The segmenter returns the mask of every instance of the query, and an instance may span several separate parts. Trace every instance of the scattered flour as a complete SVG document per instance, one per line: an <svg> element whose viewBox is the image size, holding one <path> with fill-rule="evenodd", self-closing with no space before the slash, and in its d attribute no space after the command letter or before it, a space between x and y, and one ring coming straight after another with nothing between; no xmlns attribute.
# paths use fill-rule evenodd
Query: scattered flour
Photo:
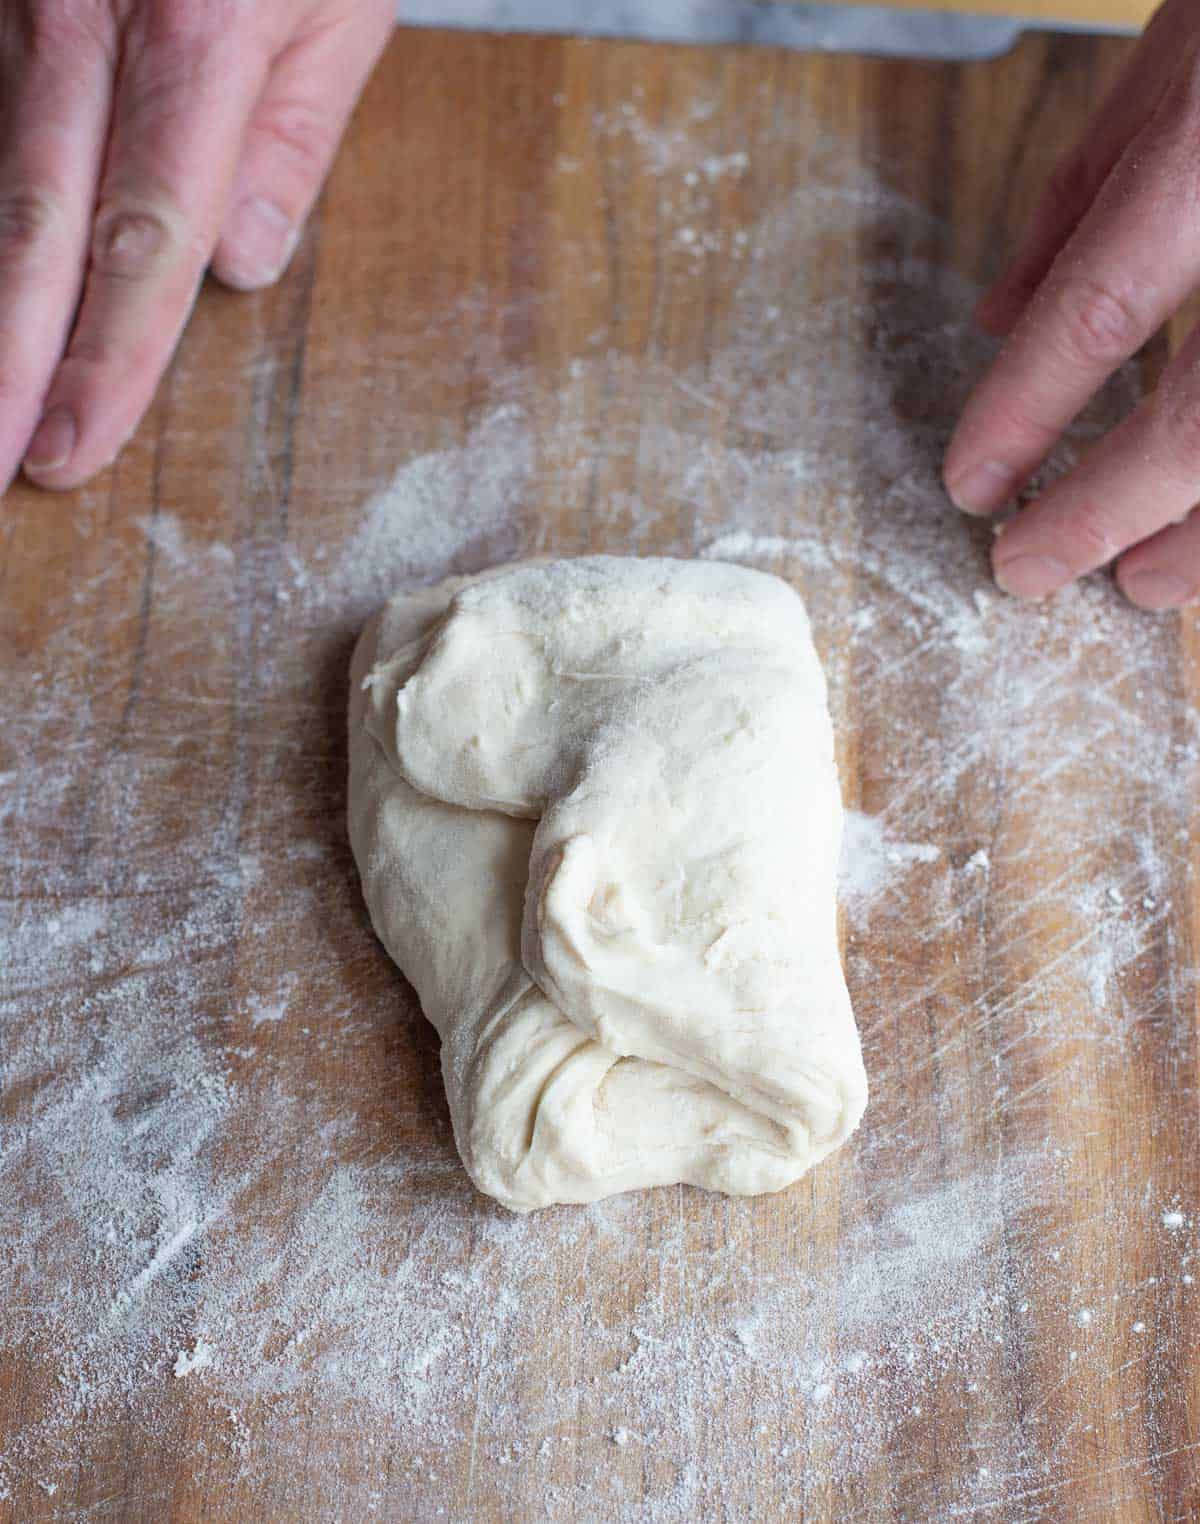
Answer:
<svg viewBox="0 0 1200 1524"><path fill-rule="evenodd" d="M0 1499L70 1487L121 1422L137 1424L151 1447L180 1444L182 1402L201 1405L252 1501L286 1458L321 1517L750 1518L767 1494L792 1518L851 1511L858 1477L886 1472L911 1517L1034 1523L1079 1481L1062 1436L1091 1419L1083 1375L1109 1376L1140 1334L1131 1400L1180 1385L1178 1321L1192 1300L1198 1142L1175 1154L1122 1117L1128 1155L1106 1168L1090 1124L1121 1112L1122 1074L1153 1033L1168 1094L1192 1115L1193 979L1175 906L1200 774L1199 732L1163 624L1131 613L1101 577L1040 609L1018 608L990 588L983 529L946 507L936 470L956 402L988 352L967 321L975 291L951 269L938 222L832 145L814 144L816 184L777 202L736 251L710 221L711 201L757 173L756 155L698 148L692 134L617 108L594 123L606 152L635 152L662 175L665 242L731 284L705 361L680 369L597 331L545 382L513 360L495 336L532 316L481 291L413 322L368 379L420 374L430 356L477 400L457 432L416 392L397 469L365 491L321 481L319 504L281 518L277 461L251 462L228 521L201 534L182 505L149 519L86 580L61 586L62 628L12 673L0 759L6 895L0 900L0 1339L6 1360L53 1372L43 1407L11 1415L0 1439ZM873 1083L872 1111L851 1149L784 1200L756 1204L667 1191L517 1220L473 1195L451 1148L431 1036L367 929L342 829L345 671L353 630L390 589L519 555L653 547L749 562L788 574L806 595L830 679L850 810L842 882L850 934L847 965ZM1010 1411L1011 1372L1027 1359L1052 1372L1054 1405ZM932 1414L941 1416L956 1496L934 1491L922 1457ZM1131 400L1126 376L1081 424L1055 470ZM136 695L131 695L128 636L142 618L153 628ZM78 613L125 571L134 602ZM196 656L185 678L153 657L174 640ZM267 365L252 379L264 410L287 372ZM326 1431L318 1468L309 1459L313 1415ZM1149 1277L1138 1255L1151 1234L1160 1260ZM345 1491L344 1477L371 1477L371 1497ZM849 239L865 279L835 256Z"/></svg>

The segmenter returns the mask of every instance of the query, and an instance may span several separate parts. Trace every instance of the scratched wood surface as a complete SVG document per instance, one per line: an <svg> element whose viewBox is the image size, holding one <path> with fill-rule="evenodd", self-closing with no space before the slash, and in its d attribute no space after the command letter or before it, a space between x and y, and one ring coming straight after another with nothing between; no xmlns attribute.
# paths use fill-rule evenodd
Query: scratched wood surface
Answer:
<svg viewBox="0 0 1200 1524"><path fill-rule="evenodd" d="M68 499L14 488L0 518L4 693L0 748L4 955L0 1052L0 1516L14 1520L472 1519L1182 1521L1200 1516L1200 1369L1191 1265L1200 1208L1192 813L1198 780L1193 623L1125 610L1105 578L1043 610L1018 610L988 592L985 529L960 522L939 497L935 466L958 400L987 354L968 309L1128 45L1044 36L975 67L409 32L397 36L371 86L293 269L275 291L247 298L207 288L152 413L113 470ZM874 1098L857 1139L790 1193L744 1203L677 1189L516 1220L475 1197L456 1166L431 1035L365 923L343 829L345 670L356 627L388 588L537 551L717 554L777 570L805 592L829 675L850 833L845 952ZM1083 424L1076 446L1152 383L1166 340L1155 343Z"/></svg>

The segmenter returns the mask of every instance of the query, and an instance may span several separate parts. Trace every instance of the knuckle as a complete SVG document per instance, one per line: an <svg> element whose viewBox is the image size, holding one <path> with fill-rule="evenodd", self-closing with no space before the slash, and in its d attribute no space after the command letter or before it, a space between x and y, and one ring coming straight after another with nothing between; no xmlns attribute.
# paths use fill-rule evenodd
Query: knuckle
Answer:
<svg viewBox="0 0 1200 1524"><path fill-rule="evenodd" d="M1050 450L1058 439L1060 430L1037 417L1036 412L1028 409L1026 395L1011 385L993 388L987 398L987 437L992 440L1004 440L1009 448L1018 450L1022 456L1040 457Z"/></svg>
<svg viewBox="0 0 1200 1524"><path fill-rule="evenodd" d="M1127 542L1113 518L1112 511L1092 500L1085 500L1064 510L1056 526L1057 537L1065 552L1064 558L1073 569L1081 572L1105 565L1119 554Z"/></svg>
<svg viewBox="0 0 1200 1524"><path fill-rule="evenodd" d="M1071 359L1094 365L1113 366L1123 361L1139 347L1144 334L1144 326L1135 305L1124 295L1106 285L1083 276L1073 276L1058 283L1052 292L1055 314Z"/></svg>
<svg viewBox="0 0 1200 1524"><path fill-rule="evenodd" d="M167 262L179 241L172 216L163 210L152 206L110 203L101 205L97 212L93 228L91 267L94 273L111 279L135 281L150 278Z"/></svg>
<svg viewBox="0 0 1200 1524"><path fill-rule="evenodd" d="M56 196L43 189L14 189L0 192L0 268L11 269L34 261L44 264L48 250L64 237L66 223L65 210Z"/></svg>
<svg viewBox="0 0 1200 1524"><path fill-rule="evenodd" d="M157 352L153 337L121 335L93 327L78 331L72 336L59 368L59 376L84 399L81 405L84 412L88 410L89 401L116 391L121 392L133 381L147 373Z"/></svg>
<svg viewBox="0 0 1200 1524"><path fill-rule="evenodd" d="M323 167L331 145L331 130L327 117L311 102L300 100L276 101L263 110L256 124L256 130L272 144L283 149L304 170L317 170Z"/></svg>

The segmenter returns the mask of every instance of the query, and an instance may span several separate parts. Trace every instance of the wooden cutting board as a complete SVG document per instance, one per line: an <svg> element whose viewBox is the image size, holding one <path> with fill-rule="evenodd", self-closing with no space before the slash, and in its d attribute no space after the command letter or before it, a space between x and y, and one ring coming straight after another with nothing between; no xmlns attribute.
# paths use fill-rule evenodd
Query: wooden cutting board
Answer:
<svg viewBox="0 0 1200 1524"><path fill-rule="evenodd" d="M293 269L277 290L250 298L207 289L152 412L114 469L69 498L15 489L4 505L0 1082L0 1515L11 1520L959 1520L1188 1521L1200 1513L1196 1250L1200 1214L1193 811L1199 771L1195 623L1132 612L1103 577L1039 610L1001 600L987 578L987 528L961 521L940 496L937 462L956 408L989 353L968 312L1128 45L1041 36L994 63L961 67L740 51L399 33L374 80ZM829 674L849 829L844 914L846 961L873 1091L863 1129L839 1155L783 1196L741 1202L676 1188L517 1220L473 1194L454 1156L432 1033L368 929L344 832L346 667L356 628L389 589L531 553L600 551L721 556L774 570L804 592ZM1077 451L1154 379L1164 339L1108 391L1071 440Z"/></svg>
<svg viewBox="0 0 1200 1524"><path fill-rule="evenodd" d="M1070 25L1105 28L1142 28L1158 7L1158 0L877 0L877 3L905 8L1007 16L1034 21L1042 25ZM847 0L847 3L860 3L860 0Z"/></svg>

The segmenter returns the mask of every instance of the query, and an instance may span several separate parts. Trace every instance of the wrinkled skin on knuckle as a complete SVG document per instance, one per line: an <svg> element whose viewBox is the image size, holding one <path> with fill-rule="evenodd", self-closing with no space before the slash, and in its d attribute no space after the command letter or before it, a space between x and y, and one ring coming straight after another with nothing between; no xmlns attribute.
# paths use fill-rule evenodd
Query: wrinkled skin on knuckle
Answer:
<svg viewBox="0 0 1200 1524"><path fill-rule="evenodd" d="M116 280L133 281L150 279L168 263L181 244L177 218L164 208L115 200L99 205L94 222L91 251L91 269L98 275Z"/></svg>
<svg viewBox="0 0 1200 1524"><path fill-rule="evenodd" d="M332 145L332 131L327 117L314 102L300 99L276 101L261 111L255 122L254 131L284 148L297 167L316 172L323 167Z"/></svg>
<svg viewBox="0 0 1200 1524"><path fill-rule="evenodd" d="M77 398L80 413L85 416L95 412L107 412L112 398L153 371L160 360L160 341L156 329L134 335L128 334L120 336L105 333L75 334L60 367L60 374Z"/></svg>
<svg viewBox="0 0 1200 1524"><path fill-rule="evenodd" d="M1005 450L1016 450L1018 458L1028 463L1031 470L1036 460L1056 442L1057 430L1040 421L1025 404L1027 400L1022 392L1014 390L1010 383L1001 388L995 386L987 396L986 412L976 413L969 435L964 438L964 455L986 455L995 449L994 441L1005 440Z"/></svg>
<svg viewBox="0 0 1200 1524"><path fill-rule="evenodd" d="M1109 564L1125 547L1130 537L1123 533L1113 510L1093 499L1085 499L1063 510L1058 517L1054 533L1055 545L1052 551L1078 574Z"/></svg>
<svg viewBox="0 0 1200 1524"><path fill-rule="evenodd" d="M65 211L57 198L46 189L0 188L0 270L11 272L33 265L43 266L65 247Z"/></svg>
<svg viewBox="0 0 1200 1524"><path fill-rule="evenodd" d="M1122 362L1140 346L1145 329L1137 307L1129 294L1077 273L1056 282L1047 296L1069 360L1092 367L1112 367Z"/></svg>

